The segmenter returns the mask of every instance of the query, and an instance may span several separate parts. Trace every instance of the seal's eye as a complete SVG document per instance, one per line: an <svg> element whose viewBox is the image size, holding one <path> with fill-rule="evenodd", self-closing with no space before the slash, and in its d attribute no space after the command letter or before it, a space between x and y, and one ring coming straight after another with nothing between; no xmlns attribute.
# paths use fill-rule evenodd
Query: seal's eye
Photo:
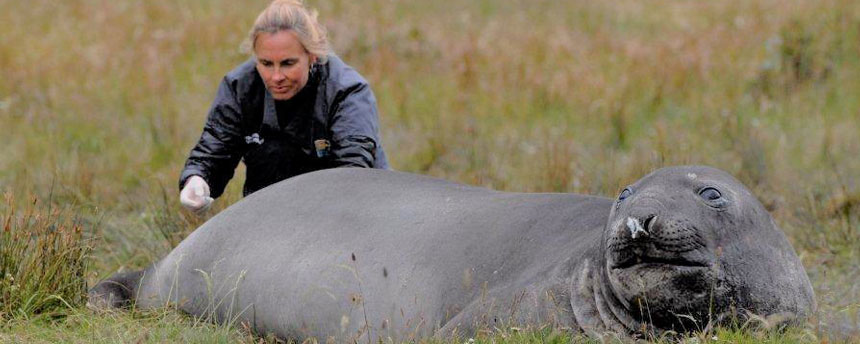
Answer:
<svg viewBox="0 0 860 344"><path fill-rule="evenodd" d="M620 194L618 197L618 201L622 201L628 197L632 194L632 192L630 188L625 188Z"/></svg>
<svg viewBox="0 0 860 344"><path fill-rule="evenodd" d="M708 187L703 189L698 194L704 199L708 201L716 201L721 199L722 197L721 193L716 189L712 187Z"/></svg>

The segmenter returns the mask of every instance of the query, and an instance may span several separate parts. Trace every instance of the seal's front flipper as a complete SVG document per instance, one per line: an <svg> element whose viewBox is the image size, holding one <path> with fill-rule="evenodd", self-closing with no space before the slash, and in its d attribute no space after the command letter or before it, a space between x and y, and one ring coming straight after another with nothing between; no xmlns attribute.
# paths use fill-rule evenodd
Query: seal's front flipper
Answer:
<svg viewBox="0 0 860 344"><path fill-rule="evenodd" d="M144 274L144 270L137 271L118 273L100 282L88 291L88 296L87 307L96 310L101 310L119 308L125 308L131 305L140 281Z"/></svg>

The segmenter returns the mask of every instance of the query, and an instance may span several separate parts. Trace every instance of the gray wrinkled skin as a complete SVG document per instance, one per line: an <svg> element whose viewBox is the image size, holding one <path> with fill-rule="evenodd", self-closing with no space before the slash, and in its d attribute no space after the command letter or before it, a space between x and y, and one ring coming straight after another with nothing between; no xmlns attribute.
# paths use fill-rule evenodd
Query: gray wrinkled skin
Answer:
<svg viewBox="0 0 860 344"><path fill-rule="evenodd" d="M636 336L646 332L698 330L710 322L750 314L798 321L816 309L811 285L793 249L763 207L745 187L724 172L708 167L687 166L661 169L634 183L624 200L569 194L499 192L406 173L368 169L332 169L299 176L262 190L233 205L196 230L163 259L143 271L113 275L90 290L90 303L95 307L122 307L132 300L143 309L170 304L186 312L222 322L245 323L258 332L301 341L309 337L347 341L372 339L401 340L432 335L473 334L477 329L549 324L599 337L606 335ZM720 200L706 200L699 192L708 187L719 190Z"/></svg>

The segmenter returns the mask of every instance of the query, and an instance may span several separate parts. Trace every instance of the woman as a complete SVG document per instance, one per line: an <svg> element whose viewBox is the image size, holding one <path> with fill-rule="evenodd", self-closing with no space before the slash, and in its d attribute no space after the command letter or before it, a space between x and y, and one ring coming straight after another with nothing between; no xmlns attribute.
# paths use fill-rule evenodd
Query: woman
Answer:
<svg viewBox="0 0 860 344"><path fill-rule="evenodd" d="M364 167L389 168L378 134L378 119L375 98L368 84L359 74L330 52L324 28L317 22L316 13L307 9L297 0L275 0L257 17L245 46L253 57L227 74L221 82L199 141L191 151L180 177L180 202L188 209L198 212L207 209L213 200L222 194L240 159L245 162L247 175L243 190L245 196L278 181L303 173L333 167Z"/></svg>

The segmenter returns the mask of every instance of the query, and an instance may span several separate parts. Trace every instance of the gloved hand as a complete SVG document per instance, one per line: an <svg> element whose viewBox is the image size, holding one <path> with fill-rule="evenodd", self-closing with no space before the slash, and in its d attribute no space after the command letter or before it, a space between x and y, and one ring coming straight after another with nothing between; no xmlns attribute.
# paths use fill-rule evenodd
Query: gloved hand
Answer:
<svg viewBox="0 0 860 344"><path fill-rule="evenodd" d="M214 199L210 197L210 192L209 187L205 180L202 177L194 175L189 177L180 193L180 202L185 208L194 212L199 215L209 209Z"/></svg>

